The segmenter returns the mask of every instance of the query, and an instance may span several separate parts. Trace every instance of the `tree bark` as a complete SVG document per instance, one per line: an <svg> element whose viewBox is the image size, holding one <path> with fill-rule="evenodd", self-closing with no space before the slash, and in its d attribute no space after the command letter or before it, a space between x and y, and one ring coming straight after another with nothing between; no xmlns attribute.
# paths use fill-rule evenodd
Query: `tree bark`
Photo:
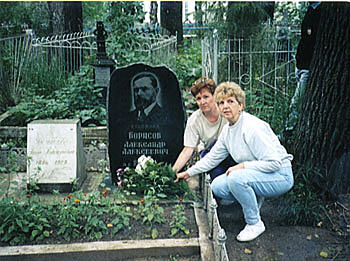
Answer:
<svg viewBox="0 0 350 261"><path fill-rule="evenodd" d="M200 1L196 1L195 4L195 22L198 26L202 26L203 24L203 17L202 4L204 4Z"/></svg>
<svg viewBox="0 0 350 261"><path fill-rule="evenodd" d="M310 67L309 77L301 103L302 109L296 129L295 154L296 161L304 165L312 166L319 169L325 180L314 174L311 178L323 188L335 196L350 192L350 103L350 9L349 3L322 3L319 29L317 35L315 48Z"/></svg>
<svg viewBox="0 0 350 261"><path fill-rule="evenodd" d="M64 26L65 32L69 33L78 32L82 32L83 30L83 21L82 8L82 4L81 0L76 2L64 2Z"/></svg>
<svg viewBox="0 0 350 261"><path fill-rule="evenodd" d="M151 24L157 24L158 22L158 5L157 1L151 1L150 16L150 20Z"/></svg>
<svg viewBox="0 0 350 261"><path fill-rule="evenodd" d="M61 2L49 1L48 4L50 15L50 27L52 34L64 34L76 32L81 32L83 28L82 6L82 2Z"/></svg>
<svg viewBox="0 0 350 261"><path fill-rule="evenodd" d="M180 1L165 1L167 2L162 1L161 4L161 26L169 31L171 35L177 35L177 41L178 45L182 45L183 41L183 35L182 14L182 2Z"/></svg>
<svg viewBox="0 0 350 261"><path fill-rule="evenodd" d="M64 19L63 21L64 7L63 2L47 1L49 10L50 18L49 24L50 32L55 35L58 34L63 34L64 32Z"/></svg>

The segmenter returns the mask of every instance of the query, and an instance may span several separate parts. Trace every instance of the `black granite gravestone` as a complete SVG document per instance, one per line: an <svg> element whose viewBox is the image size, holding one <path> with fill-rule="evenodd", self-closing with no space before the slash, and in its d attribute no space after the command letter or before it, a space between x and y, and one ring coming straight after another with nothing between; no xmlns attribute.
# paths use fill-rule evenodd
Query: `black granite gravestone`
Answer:
<svg viewBox="0 0 350 261"><path fill-rule="evenodd" d="M180 90L178 81L174 73L164 66L158 67L154 67L144 64L134 64L127 67L117 69L113 71L110 82L107 105L108 115L109 147L109 157L113 183L116 183L116 169L126 167L135 167L137 164L137 159L142 155L150 156L158 162L174 163L183 146L183 136L186 120L186 114Z"/></svg>

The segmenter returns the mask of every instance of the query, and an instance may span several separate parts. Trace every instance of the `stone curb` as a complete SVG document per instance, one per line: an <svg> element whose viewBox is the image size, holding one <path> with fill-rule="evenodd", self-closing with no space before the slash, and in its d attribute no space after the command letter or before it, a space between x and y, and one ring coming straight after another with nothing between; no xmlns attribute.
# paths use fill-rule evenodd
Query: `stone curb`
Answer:
<svg viewBox="0 0 350 261"><path fill-rule="evenodd" d="M211 240L209 238L209 230L207 213L206 213L201 204L197 203L194 204L195 217L199 232L199 238L200 250L201 260L204 261L212 261L216 260L215 257L213 244Z"/></svg>
<svg viewBox="0 0 350 261"><path fill-rule="evenodd" d="M51 245L36 245L24 246L4 247L0 248L0 260L7 261L73 261L87 261L102 260L107 261L124 260L127 258L134 258L139 257L179 255L184 256L198 255L200 246L198 238L191 238L189 239L167 239L145 240L131 240L117 241L95 242L69 244Z"/></svg>

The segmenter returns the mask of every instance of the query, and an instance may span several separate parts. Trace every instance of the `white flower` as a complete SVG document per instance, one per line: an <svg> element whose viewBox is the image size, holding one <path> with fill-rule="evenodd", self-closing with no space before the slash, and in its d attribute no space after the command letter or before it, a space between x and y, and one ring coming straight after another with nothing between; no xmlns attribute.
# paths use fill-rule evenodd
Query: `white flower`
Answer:
<svg viewBox="0 0 350 261"><path fill-rule="evenodd" d="M148 156L150 157L147 157L147 161L152 164L155 162L152 158L153 157Z"/></svg>
<svg viewBox="0 0 350 261"><path fill-rule="evenodd" d="M147 164L152 164L156 162L151 158L153 157L148 156L148 157L144 155L143 155L138 158L138 163L135 169L135 170L138 174L142 175L144 169L145 170L147 166Z"/></svg>
<svg viewBox="0 0 350 261"><path fill-rule="evenodd" d="M138 164L135 169L135 170L140 176L142 173L142 168L140 164Z"/></svg>
<svg viewBox="0 0 350 261"><path fill-rule="evenodd" d="M138 163L140 164L148 158L144 155L141 155L138 159Z"/></svg>

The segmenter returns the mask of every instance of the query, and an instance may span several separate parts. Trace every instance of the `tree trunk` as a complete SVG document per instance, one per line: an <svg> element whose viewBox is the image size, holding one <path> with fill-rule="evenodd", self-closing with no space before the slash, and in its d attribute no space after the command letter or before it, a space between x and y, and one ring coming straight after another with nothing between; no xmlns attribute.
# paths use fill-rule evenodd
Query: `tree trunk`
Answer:
<svg viewBox="0 0 350 261"><path fill-rule="evenodd" d="M55 35L58 34L63 34L64 32L64 18L63 20L64 14L64 6L63 2L53 1L47 1L49 10L50 18L49 24L50 32Z"/></svg>
<svg viewBox="0 0 350 261"><path fill-rule="evenodd" d="M196 1L195 4L195 22L198 26L202 26L203 24L203 17L202 4L204 4L200 1Z"/></svg>
<svg viewBox="0 0 350 261"><path fill-rule="evenodd" d="M69 33L78 32L82 32L83 30L83 21L82 8L82 4L81 0L76 2L64 2L64 26L65 32Z"/></svg>
<svg viewBox="0 0 350 261"><path fill-rule="evenodd" d="M151 1L150 16L150 20L151 24L157 24L158 22L158 5L157 1Z"/></svg>
<svg viewBox="0 0 350 261"><path fill-rule="evenodd" d="M182 45L183 41L183 35L182 14L182 2L180 1L165 1L167 2L162 1L161 4L161 26L169 31L171 35L177 35L177 41L178 45Z"/></svg>
<svg viewBox="0 0 350 261"><path fill-rule="evenodd" d="M349 85L350 79L350 5L346 3L322 3L320 23L316 40L316 44L311 65L308 82L301 102L302 110L296 129L295 154L296 161L304 165L309 165L317 168L326 179L322 181L318 175L309 176L323 188L335 196L350 192L350 89Z"/></svg>
<svg viewBox="0 0 350 261"><path fill-rule="evenodd" d="M50 26L52 34L64 34L76 32L81 32L83 28L82 6L82 2L61 2L49 1L48 4L50 15Z"/></svg>

